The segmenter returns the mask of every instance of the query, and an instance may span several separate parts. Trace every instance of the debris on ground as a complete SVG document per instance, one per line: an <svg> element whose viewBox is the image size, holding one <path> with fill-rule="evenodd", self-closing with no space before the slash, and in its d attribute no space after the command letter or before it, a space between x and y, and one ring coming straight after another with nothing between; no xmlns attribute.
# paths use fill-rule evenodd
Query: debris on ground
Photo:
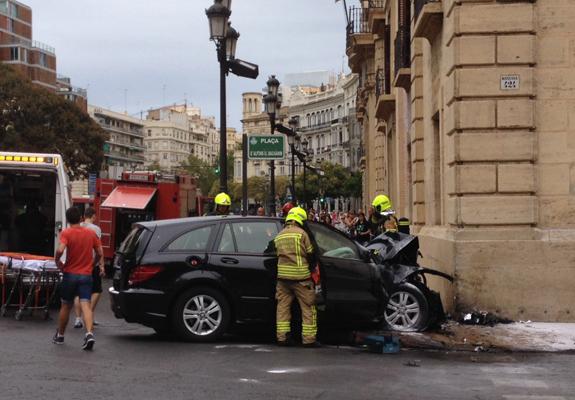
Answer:
<svg viewBox="0 0 575 400"><path fill-rule="evenodd" d="M462 314L459 322L466 325L471 325L494 326L497 324L504 324L513 323L514 321L506 318L500 317L495 314L484 311L472 311L474 312Z"/></svg>
<svg viewBox="0 0 575 400"><path fill-rule="evenodd" d="M421 367L420 360L411 360L403 364L406 366L411 367Z"/></svg>
<svg viewBox="0 0 575 400"><path fill-rule="evenodd" d="M367 347L368 351L375 353L381 354L385 354L398 353L400 349L400 342L398 336L388 335L372 335L366 336L363 340L363 344Z"/></svg>

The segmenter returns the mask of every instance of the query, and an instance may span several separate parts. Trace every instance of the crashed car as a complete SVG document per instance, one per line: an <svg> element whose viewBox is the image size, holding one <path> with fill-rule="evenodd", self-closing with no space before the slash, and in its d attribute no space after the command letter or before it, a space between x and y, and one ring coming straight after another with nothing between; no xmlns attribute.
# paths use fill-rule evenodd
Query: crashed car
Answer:
<svg viewBox="0 0 575 400"><path fill-rule="evenodd" d="M283 222L280 218L263 217L217 216L136 223L115 256L113 285L109 290L112 309L116 317L151 327L160 333L174 332L182 339L192 341L213 341L237 325L259 324L272 328L275 324L275 289L277 258L269 250L269 244L282 228ZM320 300L320 332L323 324L336 324L348 327L360 326L386 321L390 328L401 330L420 330L430 325L436 317L439 298L425 286L424 274L431 272L404 257L417 243L406 238L392 244L393 238L381 237L373 241L367 249L336 230L323 224L309 223L307 227L319 261L321 281L318 292Z"/></svg>

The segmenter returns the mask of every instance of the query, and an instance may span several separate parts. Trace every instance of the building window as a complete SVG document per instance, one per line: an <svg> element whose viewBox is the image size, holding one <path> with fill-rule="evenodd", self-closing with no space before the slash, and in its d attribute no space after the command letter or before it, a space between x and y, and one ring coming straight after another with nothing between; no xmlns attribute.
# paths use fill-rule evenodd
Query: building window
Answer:
<svg viewBox="0 0 575 400"><path fill-rule="evenodd" d="M148 137L151 137L152 135L152 130L148 130Z"/></svg>
<svg viewBox="0 0 575 400"><path fill-rule="evenodd" d="M14 33L14 20L10 18L8 18L8 22L7 29L9 32Z"/></svg>
<svg viewBox="0 0 575 400"><path fill-rule="evenodd" d="M19 61L19 56L20 52L18 47L11 47L10 50L10 61Z"/></svg>

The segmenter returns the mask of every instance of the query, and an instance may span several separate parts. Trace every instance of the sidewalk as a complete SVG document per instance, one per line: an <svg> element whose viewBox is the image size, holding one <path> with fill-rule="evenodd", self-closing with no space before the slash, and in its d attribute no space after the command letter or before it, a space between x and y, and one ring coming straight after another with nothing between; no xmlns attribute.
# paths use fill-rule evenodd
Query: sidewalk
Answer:
<svg viewBox="0 0 575 400"><path fill-rule="evenodd" d="M394 333L399 336L402 348L409 348L464 351L474 351L478 352L489 351L534 352L575 352L575 323L546 323L528 322L522 323L500 324L493 326L464 325L454 322L445 323L440 331L419 333Z"/></svg>

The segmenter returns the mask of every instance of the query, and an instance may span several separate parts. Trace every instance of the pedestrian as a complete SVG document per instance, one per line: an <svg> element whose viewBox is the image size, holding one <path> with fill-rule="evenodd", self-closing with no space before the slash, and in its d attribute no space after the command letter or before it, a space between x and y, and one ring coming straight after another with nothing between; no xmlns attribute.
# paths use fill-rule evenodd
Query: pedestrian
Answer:
<svg viewBox="0 0 575 400"><path fill-rule="evenodd" d="M307 219L308 221L317 222L316 214L314 209L312 208L310 208L307 214Z"/></svg>
<svg viewBox="0 0 575 400"><path fill-rule="evenodd" d="M299 302L302 316L302 342L305 347L318 347L319 345L316 340L317 328L317 314L315 304L315 290L310 271L310 266L315 266L314 250L310 239L304 228L304 224L308 217L304 209L299 207L293 207L287 215L285 228L274 238L274 244L278 258L277 282L276 287L277 312L276 317L276 333L278 345L287 346L292 344L290 335L291 327L291 307L294 297Z"/></svg>
<svg viewBox="0 0 575 400"><path fill-rule="evenodd" d="M64 274L60 287L61 305L58 323L58 328L53 338L54 344L63 344L65 332L75 297L79 297L86 330L83 346L83 350L92 350L95 343L93 332L93 316L91 306L93 261L94 250L99 266L100 275L104 276L104 261L101 243L96 234L93 230L80 226L81 214L77 207L70 207L66 212L66 217L70 227L61 232L59 244L55 256L55 262ZM65 263L60 260L66 250L66 259Z"/></svg>
<svg viewBox="0 0 575 400"><path fill-rule="evenodd" d="M344 233L349 235L349 229L346 223L347 219L347 214L342 212L339 216L339 221L335 226L335 228Z"/></svg>
<svg viewBox="0 0 575 400"><path fill-rule="evenodd" d="M371 237L371 230L370 225L367 220L363 211L359 212L358 220L355 226L355 238L360 244L365 245L370 241Z"/></svg>
<svg viewBox="0 0 575 400"><path fill-rule="evenodd" d="M265 210L264 208L260 206L257 210L257 216L265 216Z"/></svg>
<svg viewBox="0 0 575 400"><path fill-rule="evenodd" d="M102 278L98 264L95 261L93 265L91 302L90 303L93 315L102 293ZM95 224L96 216L95 208L89 207L84 211L84 221L81 225L94 231L100 241L102 233L100 227ZM76 317L74 327L78 329L83 327L82 314L79 297L76 297L74 303L74 309ZM99 325L94 316L93 325L95 326Z"/></svg>

